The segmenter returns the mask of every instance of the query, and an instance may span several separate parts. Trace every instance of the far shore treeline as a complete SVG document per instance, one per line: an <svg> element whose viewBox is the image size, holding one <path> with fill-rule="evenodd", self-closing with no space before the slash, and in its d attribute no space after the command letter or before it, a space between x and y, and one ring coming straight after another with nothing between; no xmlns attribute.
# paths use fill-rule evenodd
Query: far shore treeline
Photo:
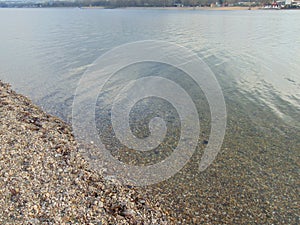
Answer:
<svg viewBox="0 0 300 225"><path fill-rule="evenodd" d="M188 7L205 6L209 6L212 4L218 3L222 6L226 6L230 5L231 6L240 5L241 1L245 3L245 6L251 2L252 6L264 5L272 2L272 0L256 0L258 1L250 0L252 1L246 0L176 0L116 0L77 0L73 1L63 0L51 0L44 2L38 2L33 0L31 3L30 1L24 2L12 1L14 2L4 1L0 2L0 7L61 7L103 7L108 8L131 7Z"/></svg>

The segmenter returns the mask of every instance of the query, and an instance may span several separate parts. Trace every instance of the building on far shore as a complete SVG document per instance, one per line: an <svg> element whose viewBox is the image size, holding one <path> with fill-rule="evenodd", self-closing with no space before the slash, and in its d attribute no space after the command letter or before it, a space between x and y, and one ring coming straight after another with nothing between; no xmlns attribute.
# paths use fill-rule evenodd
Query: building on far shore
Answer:
<svg viewBox="0 0 300 225"><path fill-rule="evenodd" d="M289 6L293 8L300 8L300 0L285 0L285 6Z"/></svg>
<svg viewBox="0 0 300 225"><path fill-rule="evenodd" d="M300 6L300 0L292 0L292 5Z"/></svg>
<svg viewBox="0 0 300 225"><path fill-rule="evenodd" d="M266 4L263 8L264 9L287 9L300 8L300 0L278 0L276 1L277 0L273 1L273 3Z"/></svg>
<svg viewBox="0 0 300 225"><path fill-rule="evenodd" d="M184 5L180 3L174 3L174 5L172 6L177 7L184 7Z"/></svg>

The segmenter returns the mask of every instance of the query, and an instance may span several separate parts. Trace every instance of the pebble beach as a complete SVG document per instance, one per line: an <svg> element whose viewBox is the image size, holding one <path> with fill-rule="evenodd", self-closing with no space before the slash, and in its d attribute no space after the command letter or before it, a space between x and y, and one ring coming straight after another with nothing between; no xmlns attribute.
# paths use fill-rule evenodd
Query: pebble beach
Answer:
<svg viewBox="0 0 300 225"><path fill-rule="evenodd" d="M267 131L271 125L265 125L264 132L261 131L264 122L256 120L258 128L252 128L247 118L236 109L234 116L240 118L238 122L231 115L228 120L228 131L224 141L223 148L215 161L204 173L196 172L200 155L196 153L192 160L180 172L170 179L155 185L143 187L124 186L118 181L92 169L81 154L83 146L78 144L73 136L71 127L59 118L47 114L28 99L12 90L9 85L0 82L0 181L0 224L190 224L299 224L299 161L299 150L298 131L283 125L278 126L279 120L274 117L274 124L281 129ZM200 143L199 154L206 143L205 141ZM268 115L261 112L263 118ZM227 102L232 108L232 102ZM281 139L282 132L285 138Z"/></svg>
<svg viewBox="0 0 300 225"><path fill-rule="evenodd" d="M118 182L104 178L100 173L92 170L79 152L80 148L73 136L70 126L61 120L44 112L27 98L14 92L9 85L0 82L0 224L170 224L166 215L159 203L146 194L130 186L121 186Z"/></svg>
<svg viewBox="0 0 300 225"><path fill-rule="evenodd" d="M1 8L0 77L0 224L93 224L214 225L225 224L300 225L300 63L300 44L299 13L295 10L257 10L246 7L184 7L95 9L78 7L38 8ZM203 171L200 166L205 154L221 137L222 145L212 149L215 157L210 165ZM219 90L223 93L226 110L207 96ZM227 122L224 140L221 129L217 129L217 137L211 134L216 121ZM148 40L158 44L163 40L176 48L159 48L140 43ZM194 64L192 58L181 53L184 49L198 57L200 65ZM199 117L181 117L195 107ZM226 112L226 118L213 117L213 112ZM160 78L177 87L161 86ZM158 60L165 57L177 63L168 64ZM211 86L209 73L219 86ZM157 55L157 60L144 61L151 55ZM114 68L115 73L105 73L107 68ZM158 83L145 82L154 77ZM130 166L133 170L126 166L119 168L120 162ZM174 172L168 177L168 168ZM165 162L170 162L163 167L159 166ZM186 66L187 72L179 68ZM185 135L184 130L193 131ZM184 107L187 100L191 103Z"/></svg>

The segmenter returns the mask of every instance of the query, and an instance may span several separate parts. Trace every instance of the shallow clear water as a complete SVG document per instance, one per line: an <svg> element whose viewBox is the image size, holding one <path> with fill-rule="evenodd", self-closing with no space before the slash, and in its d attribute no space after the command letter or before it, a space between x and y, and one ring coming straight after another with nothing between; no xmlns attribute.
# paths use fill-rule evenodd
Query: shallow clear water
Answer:
<svg viewBox="0 0 300 225"><path fill-rule="evenodd" d="M50 112L66 118L67 112L60 114L61 109L70 104L69 99L73 94L78 80L87 67L98 57L112 48L124 43L147 39L172 41L189 48L199 54L219 77L223 77L237 89L247 92L249 99L253 95L263 101L280 116L287 116L285 111L280 106L279 97L299 111L300 59L300 46L299 31L297 22L300 16L298 11L285 11L277 12L255 11L248 12L240 11L176 11L154 10L91 10L69 9L1 9L0 14L1 35L0 74L2 79L13 84L16 89L29 96ZM222 74L219 70L225 70ZM293 115L291 120L296 119Z"/></svg>
<svg viewBox="0 0 300 225"><path fill-rule="evenodd" d="M75 9L0 9L0 80L11 83L15 90L28 96L45 110L70 122L73 99L77 84L84 72L98 57L114 47L130 42L142 40L161 40L174 42L190 49L200 56L216 75L224 94L228 112L228 125L224 143L220 154L211 168L203 174L196 170L199 156L195 156L191 163L177 175L166 182L154 187L154 191L175 218L185 218L189 222L191 217L199 221L222 222L229 221L239 223L248 216L248 222L257 217L260 222L291 222L299 221L295 204L300 200L295 191L299 182L300 76L300 48L299 11L228 11L172 10L145 10L123 9L105 10L97 9L83 10ZM208 138L209 115L204 108L203 117L204 128L201 136L203 140ZM137 118L145 112L141 109L133 112ZM253 207L253 212L239 211ZM204 145L198 145L199 153ZM214 203L219 206L209 206ZM103 115L102 120L108 119ZM215 213L216 217L209 217Z"/></svg>

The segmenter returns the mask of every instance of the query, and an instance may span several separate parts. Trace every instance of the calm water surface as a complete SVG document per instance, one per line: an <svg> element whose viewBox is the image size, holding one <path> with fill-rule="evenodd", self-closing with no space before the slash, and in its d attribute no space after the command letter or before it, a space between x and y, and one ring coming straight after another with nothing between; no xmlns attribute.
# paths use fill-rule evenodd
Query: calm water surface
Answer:
<svg viewBox="0 0 300 225"><path fill-rule="evenodd" d="M173 217L186 223L235 223L240 224L256 221L261 224L282 223L297 224L299 220L299 212L296 207L300 200L297 191L299 187L300 85L300 31L299 27L300 11L231 11L135 10L116 9L112 10L83 10L75 9L0 9L0 80L11 83L15 90L28 96L45 110L67 121L71 120L71 108L77 84L86 69L100 56L112 48L125 43L142 40L163 40L177 43L194 51L207 63L215 74L223 90L228 110L228 127L222 150L215 163L204 173L196 172L198 156L175 177L154 187L150 192L162 201ZM204 128L202 139L208 138ZM204 147L199 144L199 152Z"/></svg>

